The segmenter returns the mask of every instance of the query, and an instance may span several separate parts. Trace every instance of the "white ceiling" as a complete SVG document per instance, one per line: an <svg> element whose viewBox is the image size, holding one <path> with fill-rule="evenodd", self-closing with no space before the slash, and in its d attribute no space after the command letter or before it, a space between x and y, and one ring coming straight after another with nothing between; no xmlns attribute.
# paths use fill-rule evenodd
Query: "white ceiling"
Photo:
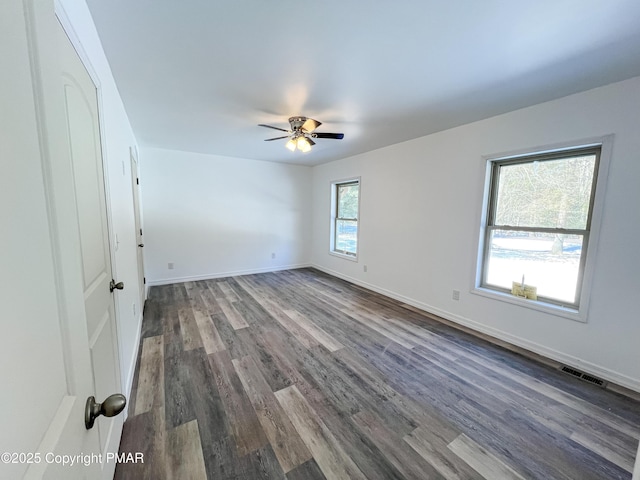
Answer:
<svg viewBox="0 0 640 480"><path fill-rule="evenodd" d="M640 0L382 0L371 2L348 0L87 0L136 136L141 145L253 159L313 165L353 155L609 83L640 75ZM281 141L263 142L280 132L256 126L259 122L286 128L288 116L303 115L324 122L318 131L345 133L344 140L320 139L310 153L288 152Z"/></svg>

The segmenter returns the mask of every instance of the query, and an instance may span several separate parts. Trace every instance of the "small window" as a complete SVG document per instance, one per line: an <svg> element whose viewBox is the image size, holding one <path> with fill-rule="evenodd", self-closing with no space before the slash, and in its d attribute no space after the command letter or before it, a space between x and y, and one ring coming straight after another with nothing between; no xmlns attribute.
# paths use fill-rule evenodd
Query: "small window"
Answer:
<svg viewBox="0 0 640 480"><path fill-rule="evenodd" d="M359 178L347 181L335 182L332 185L332 226L331 251L338 254L356 258L358 249L358 231L359 201L360 183Z"/></svg>
<svg viewBox="0 0 640 480"><path fill-rule="evenodd" d="M488 198L481 264L480 287L494 290L578 310L590 236L592 215L601 147L597 146L488 161L489 177Z"/></svg>

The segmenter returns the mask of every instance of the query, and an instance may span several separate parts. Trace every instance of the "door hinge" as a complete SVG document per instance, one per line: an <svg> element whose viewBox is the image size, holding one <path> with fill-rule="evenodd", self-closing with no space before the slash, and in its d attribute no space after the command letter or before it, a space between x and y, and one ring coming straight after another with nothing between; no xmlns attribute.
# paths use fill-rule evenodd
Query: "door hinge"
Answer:
<svg viewBox="0 0 640 480"><path fill-rule="evenodd" d="M143 284L147 285L146 284L146 277L143 277Z"/></svg>
<svg viewBox="0 0 640 480"><path fill-rule="evenodd" d="M140 230L140 235L142 236L143 235L142 230L141 228Z"/></svg>
<svg viewBox="0 0 640 480"><path fill-rule="evenodd" d="M136 184L139 185L139 178L136 178Z"/></svg>

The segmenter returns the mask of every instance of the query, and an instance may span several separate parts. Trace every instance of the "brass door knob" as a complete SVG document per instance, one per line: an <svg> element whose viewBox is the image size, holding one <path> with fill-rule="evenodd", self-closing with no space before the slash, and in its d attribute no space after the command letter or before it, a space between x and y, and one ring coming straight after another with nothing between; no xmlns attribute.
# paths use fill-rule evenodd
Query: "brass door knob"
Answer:
<svg viewBox="0 0 640 480"><path fill-rule="evenodd" d="M124 284L125 283L121 282L116 283L115 280L112 279L109 286L110 290L110 292L112 292L116 289L121 290L123 290L124 286Z"/></svg>
<svg viewBox="0 0 640 480"><path fill-rule="evenodd" d="M97 403L94 396L88 397L85 408L85 425L86 429L91 429L93 426L96 418L101 415L108 417L112 417L117 415L126 407L126 397L121 394L114 394L106 398L103 403Z"/></svg>

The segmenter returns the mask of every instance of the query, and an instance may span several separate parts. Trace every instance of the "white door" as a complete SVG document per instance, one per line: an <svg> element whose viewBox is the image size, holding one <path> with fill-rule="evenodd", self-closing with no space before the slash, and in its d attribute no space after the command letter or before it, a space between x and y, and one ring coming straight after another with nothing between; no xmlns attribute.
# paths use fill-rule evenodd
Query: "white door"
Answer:
<svg viewBox="0 0 640 480"><path fill-rule="evenodd" d="M0 2L0 56L4 65L0 81L0 155L2 161L0 197L2 232L0 250L0 299L3 334L0 338L0 358L3 369L3 390L0 396L0 452L7 452L0 464L0 478L112 479L123 422L122 416L97 418L93 429L86 429L84 420L87 397L94 395L99 403L120 389L114 298L109 288L111 268L96 95L96 89L55 17L53 3L27 0L20 2Z"/></svg>
<svg viewBox="0 0 640 480"><path fill-rule="evenodd" d="M57 46L59 55L64 103L77 208L76 213L80 237L82 277L82 286L86 316L87 338L93 387L91 394L100 402L120 390L120 374L118 361L117 338L114 295L118 292L111 292L112 271L102 155L96 87L61 26L58 23ZM96 451L96 440L98 453L117 452L123 423L123 416L108 418L101 416L96 421L92 429L84 433L86 443L82 451ZM113 463L101 462L105 479L113 476Z"/></svg>
<svg viewBox="0 0 640 480"><path fill-rule="evenodd" d="M139 168L136 148L130 147L130 154L133 201L137 246L138 285L140 302L139 305L144 305L146 294L144 271L144 262L143 253L144 243L143 232L141 224L139 192Z"/></svg>

